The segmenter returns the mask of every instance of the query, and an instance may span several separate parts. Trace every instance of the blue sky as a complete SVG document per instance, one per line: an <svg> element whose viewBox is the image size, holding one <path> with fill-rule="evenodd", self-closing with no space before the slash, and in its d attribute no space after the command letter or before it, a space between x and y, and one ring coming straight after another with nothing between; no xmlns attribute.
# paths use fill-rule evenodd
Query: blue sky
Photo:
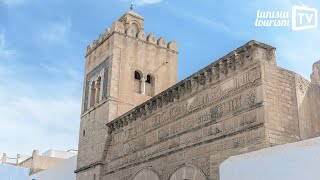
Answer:
<svg viewBox="0 0 320 180"><path fill-rule="evenodd" d="M18 153L30 155L33 149L38 149L42 152L50 148L64 150L77 148L82 86L86 47L117 19L129 9L131 1L122 0L4 0L0 0L0 145L0 152L7 152L11 157ZM269 44L277 48L277 59L278 65L297 72L308 78L310 73L313 62L320 59L320 27L314 29L299 31L294 31L287 27L254 27L257 10L271 11L280 10L291 11L292 4L305 5L315 8L320 9L320 3L315 0L304 1L286 0L268 0L227 1L205 0L190 1L174 0L136 0L135 11L145 17L145 30L147 34L154 32L157 37L165 36L167 40L176 40L179 44L179 80L184 78L252 39Z"/></svg>

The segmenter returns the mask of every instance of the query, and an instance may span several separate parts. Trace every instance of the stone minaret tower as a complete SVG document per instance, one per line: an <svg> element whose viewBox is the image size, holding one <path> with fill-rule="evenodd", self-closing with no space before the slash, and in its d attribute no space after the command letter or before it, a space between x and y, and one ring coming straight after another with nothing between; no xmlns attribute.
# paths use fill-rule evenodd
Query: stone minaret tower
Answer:
<svg viewBox="0 0 320 180"><path fill-rule="evenodd" d="M107 30L87 48L83 88L83 93L79 140L79 149L77 165L77 180L98 180L100 177L101 160L107 136L107 132L106 123L114 119L176 83L177 77L177 43L173 41L167 43L165 38L156 39L155 34L146 35L144 31L144 18L131 10L124 14L121 18L114 22L111 28Z"/></svg>

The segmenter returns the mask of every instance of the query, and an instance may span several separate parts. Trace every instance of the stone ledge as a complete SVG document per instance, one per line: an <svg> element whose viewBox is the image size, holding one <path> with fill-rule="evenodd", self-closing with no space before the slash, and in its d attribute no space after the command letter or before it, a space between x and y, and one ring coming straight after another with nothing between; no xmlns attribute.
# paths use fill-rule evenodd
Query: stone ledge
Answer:
<svg viewBox="0 0 320 180"><path fill-rule="evenodd" d="M95 162L90 164L82 167L75 170L74 173L77 173L83 171L87 169L89 169L98 165L102 165L101 161L97 161Z"/></svg>

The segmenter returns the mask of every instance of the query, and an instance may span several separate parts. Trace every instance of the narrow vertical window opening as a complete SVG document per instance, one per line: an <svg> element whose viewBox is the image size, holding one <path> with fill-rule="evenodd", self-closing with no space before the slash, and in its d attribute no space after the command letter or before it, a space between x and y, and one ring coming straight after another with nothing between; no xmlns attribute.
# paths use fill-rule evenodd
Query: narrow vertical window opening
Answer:
<svg viewBox="0 0 320 180"><path fill-rule="evenodd" d="M95 102L96 94L95 82L93 81L91 85L91 95L90 99L91 103L90 101L90 107L94 106Z"/></svg>
<svg viewBox="0 0 320 180"><path fill-rule="evenodd" d="M135 71L134 76L136 80L141 80L141 74L139 72Z"/></svg>

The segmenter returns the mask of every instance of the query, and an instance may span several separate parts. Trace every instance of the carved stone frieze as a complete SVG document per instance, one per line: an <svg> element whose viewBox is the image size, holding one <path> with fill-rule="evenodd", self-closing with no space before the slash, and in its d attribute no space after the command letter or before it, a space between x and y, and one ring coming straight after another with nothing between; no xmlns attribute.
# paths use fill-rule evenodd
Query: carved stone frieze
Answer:
<svg viewBox="0 0 320 180"><path fill-rule="evenodd" d="M257 125L262 122L257 120L256 110L231 119L219 122L220 118L227 115L249 107L246 97L253 93L251 90L243 95L239 95L229 100L227 100L212 108L207 109L176 122L176 123L167 125L159 129L153 133L144 135L139 138L124 144L113 146L110 151L111 156L109 157L112 162L121 157L134 153L138 151L146 156L149 156L174 148L182 147L198 143L209 137L214 138L225 135L249 126ZM144 123L133 131L129 130L128 133L127 138L139 135L152 127L148 123ZM214 124L198 131L175 138L174 140L170 140L170 137L174 137L177 135L210 122ZM174 111L170 110L168 116L164 117L165 122L170 117L177 117L181 116L181 112L186 112L185 110L181 111ZM164 141L163 143L151 147L154 151L149 151L147 147L154 145L149 143L158 143ZM116 136L114 141L123 141L125 137ZM153 125L157 125L157 122L162 123L159 121L154 121ZM219 115L216 114L218 110Z"/></svg>
<svg viewBox="0 0 320 180"><path fill-rule="evenodd" d="M244 73L239 75L228 81L209 88L205 90L201 93L192 97L191 99L187 99L173 106L166 110L150 116L147 121L138 122L130 129L134 130L134 127L140 127L140 125L146 127L146 131L163 126L166 122L175 120L180 117L194 112L209 106L226 98L232 95L232 91L235 95L239 92L243 92L243 88L247 88L246 85L254 84L257 80L261 78L260 70L258 67L251 69ZM230 108L235 109L239 106L239 103L243 104L245 108L246 107L254 104L255 98L255 91L251 90L248 94L244 95L240 94L241 96L237 98L243 100L240 102L238 102L236 97L230 104ZM221 115L223 108L225 113L227 108L221 107L224 104L218 104L212 108L212 118L219 118ZM169 102L169 92L167 95L161 96L162 98L148 102L151 103L157 103L158 109L162 103ZM126 133L124 141L128 138L133 138L143 133L139 128L137 128L139 133L131 134ZM128 118L133 120L133 119L140 111L135 110ZM124 136L119 134L118 134L114 136ZM179 91L172 91L176 93ZM168 100L161 100L165 98ZM142 114L142 119L144 116Z"/></svg>
<svg viewBox="0 0 320 180"><path fill-rule="evenodd" d="M213 153L217 153L226 150L238 149L263 140L265 135L262 114L263 106L261 98L262 74L262 68L260 62L254 60L258 53L255 49L257 45L253 42L241 47L175 85L107 124L112 130L112 138L109 150L104 161L106 165L104 169L104 176L109 178L120 177L119 173L123 172L123 179L129 179L143 167L152 165L160 179L168 179L185 163L192 162L202 170L205 176L209 177L210 165L210 157ZM168 165L164 168L161 164Z"/></svg>

